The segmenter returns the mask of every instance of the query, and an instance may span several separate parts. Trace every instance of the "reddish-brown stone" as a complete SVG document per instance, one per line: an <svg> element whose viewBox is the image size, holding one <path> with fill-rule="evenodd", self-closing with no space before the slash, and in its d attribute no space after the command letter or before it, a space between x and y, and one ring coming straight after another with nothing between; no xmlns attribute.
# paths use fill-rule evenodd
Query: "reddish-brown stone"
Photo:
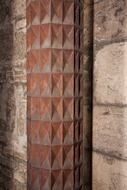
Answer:
<svg viewBox="0 0 127 190"><path fill-rule="evenodd" d="M80 14L82 15L83 2L79 0L29 0L27 2L27 56L28 102L28 190L69 190L73 189L77 190L82 189L83 149L82 147L83 143L83 139L82 104L82 46L81 40L82 36L82 30Z"/></svg>

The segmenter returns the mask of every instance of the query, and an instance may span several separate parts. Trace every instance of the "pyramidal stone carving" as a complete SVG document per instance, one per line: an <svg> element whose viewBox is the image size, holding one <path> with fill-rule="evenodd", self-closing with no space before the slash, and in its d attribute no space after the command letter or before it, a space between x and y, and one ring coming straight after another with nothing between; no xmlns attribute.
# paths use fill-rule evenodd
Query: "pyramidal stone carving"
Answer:
<svg viewBox="0 0 127 190"><path fill-rule="evenodd" d="M28 103L28 182L28 190L83 190L83 139L82 92L82 24L83 0L27 0L27 69Z"/></svg>

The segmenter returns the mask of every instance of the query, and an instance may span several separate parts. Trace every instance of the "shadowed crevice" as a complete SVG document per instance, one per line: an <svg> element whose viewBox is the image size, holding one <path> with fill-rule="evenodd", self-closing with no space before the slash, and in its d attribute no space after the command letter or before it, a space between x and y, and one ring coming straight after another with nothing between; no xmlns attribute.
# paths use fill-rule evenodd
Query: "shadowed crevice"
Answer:
<svg viewBox="0 0 127 190"><path fill-rule="evenodd" d="M12 1L10 0L0 0L0 190L12 190L13 188L13 180L12 182L13 177L14 159L13 152L13 148L11 142L11 136L14 129L14 117L15 113L14 96L14 88L13 83L14 81L12 69L12 65L13 43L13 36L12 15Z"/></svg>

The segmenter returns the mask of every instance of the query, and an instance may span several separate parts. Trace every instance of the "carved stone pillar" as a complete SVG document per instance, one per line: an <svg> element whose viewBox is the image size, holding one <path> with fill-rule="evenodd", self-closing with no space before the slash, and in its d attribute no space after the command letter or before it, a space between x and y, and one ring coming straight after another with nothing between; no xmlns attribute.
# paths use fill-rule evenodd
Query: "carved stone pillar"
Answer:
<svg viewBox="0 0 127 190"><path fill-rule="evenodd" d="M28 190L77 190L82 189L82 181L83 158L82 160L83 152L83 133L82 110L82 47L82 25L81 27L82 19L82 12L83 2L80 0L27 0L27 62L28 96Z"/></svg>

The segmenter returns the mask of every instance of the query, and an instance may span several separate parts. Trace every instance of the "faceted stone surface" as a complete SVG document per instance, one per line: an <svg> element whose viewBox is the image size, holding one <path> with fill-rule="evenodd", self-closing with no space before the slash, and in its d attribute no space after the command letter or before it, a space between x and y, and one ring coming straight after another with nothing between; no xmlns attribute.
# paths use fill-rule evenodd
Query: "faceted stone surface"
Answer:
<svg viewBox="0 0 127 190"><path fill-rule="evenodd" d="M82 103L83 105L82 96L82 72L81 65L83 60L79 58L82 56L82 46L79 39L83 29L79 22L80 13L82 14L82 8L83 6L82 1L77 0L75 1L69 1L65 0L61 1L57 0L49 0L45 2L40 0L34 1L32 0L27 2L27 57L28 99L28 189L31 190L50 190L65 189L63 190L76 189L82 189L83 187L83 138L83 114Z"/></svg>

